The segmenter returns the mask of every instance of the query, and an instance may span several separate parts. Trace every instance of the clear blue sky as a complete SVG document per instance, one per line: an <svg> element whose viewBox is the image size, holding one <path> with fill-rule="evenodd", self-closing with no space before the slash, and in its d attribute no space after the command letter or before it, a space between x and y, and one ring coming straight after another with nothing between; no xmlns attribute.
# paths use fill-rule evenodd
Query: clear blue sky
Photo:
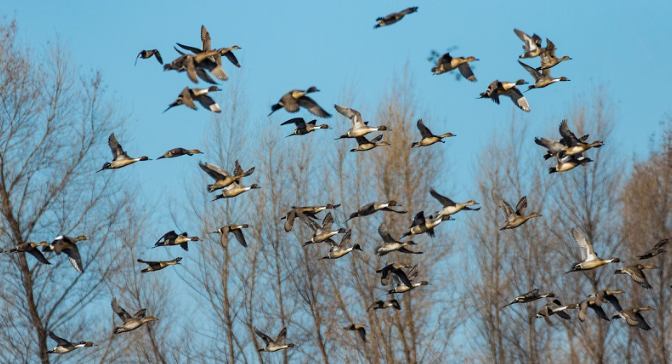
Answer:
<svg viewBox="0 0 672 364"><path fill-rule="evenodd" d="M58 34L83 70L101 70L109 91L129 114L128 135L119 140L132 156L147 155L154 159L172 147L200 148L211 114L201 108L197 113L182 106L161 114L185 86L196 87L182 74L164 72L155 59L134 61L139 50L158 48L167 63L178 56L172 49L175 42L200 46L199 26L208 27L214 48L237 45L243 48L236 53L243 67L239 70L225 62L224 67L231 80L242 76L252 125L259 125L282 94L294 88L304 89L314 84L322 91L314 97L330 113L342 90L352 83L358 87L356 100L350 107L371 106L385 93L394 73L402 71L407 62L422 106L433 118L424 120L436 133L451 131L459 136L450 140L452 153L446 160L457 179L450 180L453 186L471 186L471 165L493 133L507 128L513 107L507 98L498 106L487 100L475 99L494 80L532 79L516 61L523 48L512 28L550 38L558 46L557 56L570 55L573 59L552 69L553 76L567 76L571 81L526 93L533 112L526 114L516 109L516 113L532 120L537 134L556 126L574 100L604 84L615 105L618 123L613 140L632 153L644 154L651 135L660 131L659 120L671 113L670 92L672 50L667 39L672 32L672 1L639 3L628 1L489 1L485 2L423 1L208 1L190 9L191 2L93 1L10 1L2 4L2 15L17 18L21 37L39 51ZM199 173L193 159L153 162L123 171L138 179L148 201L160 201L160 194L185 185L164 180L174 173ZM456 45L455 56L475 56L477 83L457 82L451 75L433 76L430 72L431 65L426 59L432 49L441 51ZM373 30L376 17L417 5L420 11L391 26ZM326 121L335 127L334 133L344 130L345 122L337 117ZM166 222L159 222L162 232L174 228L165 213ZM274 117L278 124L291 116L279 110ZM288 134L291 128L277 126L278 139ZM106 140L100 140L100 148L107 149ZM372 120L377 126L385 121Z"/></svg>

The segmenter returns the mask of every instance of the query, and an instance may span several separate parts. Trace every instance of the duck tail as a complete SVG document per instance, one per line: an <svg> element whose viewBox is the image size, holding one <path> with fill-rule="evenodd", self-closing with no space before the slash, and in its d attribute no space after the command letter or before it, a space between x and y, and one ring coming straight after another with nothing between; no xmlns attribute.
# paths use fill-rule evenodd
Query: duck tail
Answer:
<svg viewBox="0 0 672 364"><path fill-rule="evenodd" d="M411 148L415 148L419 146L419 143L417 142L413 142Z"/></svg>
<svg viewBox="0 0 672 364"><path fill-rule="evenodd" d="M272 114L276 111L282 108L282 106L278 104L275 104L271 106L272 111L267 115L270 116Z"/></svg>
<svg viewBox="0 0 672 364"><path fill-rule="evenodd" d="M207 187L208 192L212 192L214 191L213 186L213 184L208 184Z"/></svg>
<svg viewBox="0 0 672 364"><path fill-rule="evenodd" d="M433 67L432 66L431 71L434 75L438 74L436 73L437 67Z"/></svg>
<svg viewBox="0 0 672 364"><path fill-rule="evenodd" d="M557 172L556 168L554 167L550 167L549 170L549 174L552 174Z"/></svg>

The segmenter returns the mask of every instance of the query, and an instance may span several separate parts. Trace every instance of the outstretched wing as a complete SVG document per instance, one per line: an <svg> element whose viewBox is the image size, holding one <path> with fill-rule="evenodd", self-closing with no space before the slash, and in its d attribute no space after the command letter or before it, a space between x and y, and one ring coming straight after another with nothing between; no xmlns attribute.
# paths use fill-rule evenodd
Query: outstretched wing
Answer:
<svg viewBox="0 0 672 364"><path fill-rule="evenodd" d="M48 334L49 336L49 337L56 341L58 344L58 346L69 345L70 343L70 342L64 339L59 337L56 335L51 331L50 330Z"/></svg>
<svg viewBox="0 0 672 364"><path fill-rule="evenodd" d="M451 206L455 206L456 204L450 199L440 194L432 188L430 188L430 195L439 201L444 207Z"/></svg>
<svg viewBox="0 0 672 364"><path fill-rule="evenodd" d="M200 162L199 163L200 168L213 178L216 180L225 179L225 178L230 176L230 174L224 170L222 168L212 164L208 163L202 164L204 163Z"/></svg>
<svg viewBox="0 0 672 364"><path fill-rule="evenodd" d="M312 220L307 216L300 212L296 212L301 221L302 221L314 232L321 228L320 227L316 222Z"/></svg>
<svg viewBox="0 0 672 364"><path fill-rule="evenodd" d="M245 240L243 233L241 229L236 229L232 231L234 235L238 241L243 247L247 248L248 246Z"/></svg>
<svg viewBox="0 0 672 364"><path fill-rule="evenodd" d="M559 131L565 143L568 147L572 147L575 146L580 143L579 139L576 136L569 128L568 125L567 120L563 120L560 125L559 127Z"/></svg>
<svg viewBox="0 0 672 364"><path fill-rule="evenodd" d="M518 62L524 69L530 73L535 80L536 81L540 79L542 77L540 73L535 69L524 63L519 60Z"/></svg>
<svg viewBox="0 0 672 364"><path fill-rule="evenodd" d="M76 245L72 244L72 245L62 251L64 253L68 256L69 260L74 268L80 273L84 272L82 261L80 254Z"/></svg>
<svg viewBox="0 0 672 364"><path fill-rule="evenodd" d="M282 123L281 125L295 124L297 128L304 128L306 127L306 123L304 119L305 118L293 118Z"/></svg>
<svg viewBox="0 0 672 364"><path fill-rule="evenodd" d="M523 196L516 206L516 214L523 216L527 207L527 200L526 196Z"/></svg>
<svg viewBox="0 0 672 364"><path fill-rule="evenodd" d="M119 143L114 133L111 133L108 139L108 144L112 152L113 156L113 160L123 159L125 158L129 158L128 156Z"/></svg>
<svg viewBox="0 0 672 364"><path fill-rule="evenodd" d="M114 312L125 322L131 318L130 314L129 314L117 303L116 298L113 298L111 305Z"/></svg>
<svg viewBox="0 0 672 364"><path fill-rule="evenodd" d="M330 230L334 221L334 219L330 211L324 218L322 228L325 230Z"/></svg>
<svg viewBox="0 0 672 364"><path fill-rule="evenodd" d="M433 135L431 131L425 125L422 119L419 119L417 123L417 127L419 130L423 139L426 138L432 137Z"/></svg>
<svg viewBox="0 0 672 364"><path fill-rule="evenodd" d="M351 120L351 127L354 128L359 127L363 127L364 125L361 115L359 112L355 110L350 108L344 107L338 105L334 105L336 110L341 114Z"/></svg>
<svg viewBox="0 0 672 364"><path fill-rule="evenodd" d="M493 199L498 206L499 207L503 210L507 218L515 214L514 211L508 203L502 199L495 189L492 189L491 194Z"/></svg>
<svg viewBox="0 0 672 364"><path fill-rule="evenodd" d="M331 117L331 114L328 113L322 108L311 98L307 96L301 96L297 101L300 106L306 109L313 114L320 117L327 118Z"/></svg>
<svg viewBox="0 0 672 364"><path fill-rule="evenodd" d="M575 241L581 250L582 259L585 261L586 260L596 259L597 257L594 252L592 244L585 236L585 235L578 230L572 227L571 232Z"/></svg>
<svg viewBox="0 0 672 364"><path fill-rule="evenodd" d="M253 327L254 331L265 343L267 345L272 342L273 342L273 339L264 333L259 330L255 327Z"/></svg>

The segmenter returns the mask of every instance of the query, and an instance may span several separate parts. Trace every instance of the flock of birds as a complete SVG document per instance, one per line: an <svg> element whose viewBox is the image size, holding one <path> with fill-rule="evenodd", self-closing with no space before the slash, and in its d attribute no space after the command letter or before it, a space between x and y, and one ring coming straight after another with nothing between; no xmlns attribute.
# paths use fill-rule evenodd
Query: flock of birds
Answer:
<svg viewBox="0 0 672 364"><path fill-rule="evenodd" d="M210 35L205 27L201 27L201 48L178 44L179 57L164 66L164 70L183 72L195 83L201 80L214 85L206 89L184 88L166 110L181 105L196 109L195 101L213 112L221 112L221 108L208 94L219 90L213 77L224 82L228 78L222 67L222 57L226 57L235 67L240 65L233 52L241 47L212 48ZM623 309L616 296L624 291L604 289L596 291L578 304L563 305L553 293L540 294L538 288L515 298L504 307L517 303L527 303L544 298L556 298L544 305L537 315L551 324L549 317L555 314L566 320L570 318L566 311L579 308L579 319L584 322L589 307L602 319L609 320L601 305L605 302L611 303L617 312L612 318L623 318L628 324L646 330L651 329L640 313L652 308L635 306ZM324 211L339 208L339 204L293 207L283 216L285 232L291 232L297 217L313 233L304 246L329 243L329 251L321 260L339 259L354 251L363 251L359 244L351 244L351 230L333 228L334 219L330 211L320 220L318 214ZM428 192L443 207L428 217L423 210L417 213L407 231L398 239L394 238L383 222L377 230L383 242L375 250L375 255L384 256L395 252L402 254L424 254L411 248L418 244L406 238L426 234L433 238L438 225L460 211L479 211L474 200L458 203L432 189ZM584 155L589 149L603 146L603 141L587 143L588 134L578 139L563 120L559 127L560 139L535 138L535 142L546 149L545 159L556 158L557 164L549 169L549 173L564 172L592 161ZM555 44L548 40L544 49L539 35L530 36L515 28L514 33L524 42L522 58L540 57L541 63L537 69L518 61L536 80L528 89L544 88L553 83L570 80L564 77L555 78L550 75L550 69L570 57L555 58ZM255 167L245 171L236 160L233 174L214 164L200 162L199 167L215 181L207 186L207 192L222 191L213 199L232 198L261 186L254 184L244 187L241 180L253 174ZM28 253L43 264L51 264L42 253L66 254L75 269L83 274L84 268L77 244L88 237L59 236L51 242L28 242L14 247L8 253ZM337 139L355 139L358 145L350 151L365 151L390 144L382 141L382 134L368 140L365 135L374 132L391 131L385 126L369 126L357 110L335 104L336 111L350 120L350 129ZM383 286L391 284L388 295L402 294L430 283L419 279L418 265L390 263L376 271ZM307 95L319 91L315 86L304 90L293 90L283 95L277 103L271 106L271 114L282 109L295 114L302 108L319 117L328 118L332 116ZM523 79L513 82L494 80L479 98L489 98L499 104L499 96L507 96L522 110L530 112L529 104L517 86L527 84ZM592 242L580 231L572 229L572 234L581 251L582 261L574 264L569 272L591 270L610 263L620 262L618 258L602 259L594 252ZM493 189L492 198L505 214L506 223L500 230L518 228L532 218L542 216L535 212L526 215L527 197L522 197L515 210ZM446 52L431 70L436 75L456 70L470 82L478 81L468 63L479 60L473 57L453 57ZM130 316L113 298L111 307L124 323L113 330L114 334L132 331L157 318L147 316L144 308ZM114 158L98 171L121 168L140 161L148 161L148 157L131 158L124 150L113 133L107 139ZM393 201L371 202L351 214L347 220L369 216L377 212L408 213L397 209L401 204ZM272 352L293 347L293 343L286 343L287 327L283 328L274 339L254 327L254 332L265 342L260 351ZM200 241L198 237L170 230L156 242L155 247L181 246L187 252L189 242ZM220 244L228 247L228 237L231 233L244 248L248 246L243 233L248 224L228 224L211 233L220 235ZM421 119L416 123L422 138L410 148L427 147L456 135L449 133L434 135ZM615 274L626 274L644 288L651 288L642 270L656 268L655 265L630 264L618 270ZM281 125L295 124L296 129L288 136L303 136L319 129L330 129L327 124L317 125L316 120L307 122L302 118L292 118ZM58 343L49 353L66 353L81 347L95 346L92 342L72 343L49 332L49 336ZM376 28L390 25L417 11L418 7L413 7L376 19ZM141 272L155 272L180 263L181 256L169 261L137 261L147 265ZM401 304L392 297L372 302L367 310L402 309ZM203 153L197 149L174 148L157 158L172 158ZM663 252L667 240L662 240L652 249L638 258L649 259ZM155 57L162 65L164 60L158 50L142 50L135 59ZM366 342L366 325L352 322L345 330L355 331ZM337 234L343 234L339 242L334 241Z"/></svg>

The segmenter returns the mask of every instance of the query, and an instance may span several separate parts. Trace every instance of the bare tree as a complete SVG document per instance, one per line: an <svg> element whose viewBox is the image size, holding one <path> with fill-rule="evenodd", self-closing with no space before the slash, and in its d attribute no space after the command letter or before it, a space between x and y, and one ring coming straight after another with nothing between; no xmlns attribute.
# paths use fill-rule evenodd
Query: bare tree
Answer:
<svg viewBox="0 0 672 364"><path fill-rule="evenodd" d="M124 190L123 172L94 175L104 156L110 154L104 142L112 131L122 133L123 118L117 113L115 104L105 96L104 85L99 74L81 74L60 42L43 54L19 46L16 23L3 21L0 25L0 189L0 229L5 250L26 242L50 241L57 235L86 235L88 240L77 243L85 271L81 274L72 268L64 255L45 254L53 265L42 265L23 253L8 255L10 264L3 264L2 268L6 283L0 296L1 305L7 309L0 326L0 338L7 344L1 355L6 362L49 362L47 333L52 330L68 337L76 333L94 341L102 338L92 330L97 326L92 324L100 299L110 302L104 293L105 283L116 278L121 267L128 264L122 256L112 252L123 247L115 234L131 224L125 213L133 201L133 190Z"/></svg>

